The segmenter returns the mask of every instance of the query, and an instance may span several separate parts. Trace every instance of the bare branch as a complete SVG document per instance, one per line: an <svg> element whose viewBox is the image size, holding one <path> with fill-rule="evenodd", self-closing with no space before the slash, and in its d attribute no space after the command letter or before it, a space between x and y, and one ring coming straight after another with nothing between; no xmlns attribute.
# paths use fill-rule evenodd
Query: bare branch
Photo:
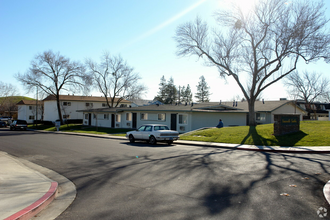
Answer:
<svg viewBox="0 0 330 220"><path fill-rule="evenodd" d="M71 62L70 59L63 56L58 53L54 53L50 50L37 55L31 63L30 69L24 74L17 73L16 76L17 80L21 82L24 87L29 91L34 88L39 87L41 90L50 95L54 95L57 99L58 116L62 123L63 123L60 105L59 100L59 96L61 93L61 91L67 91L84 90L88 89L90 83L91 77L86 74L84 66L78 62Z"/></svg>
<svg viewBox="0 0 330 220"><path fill-rule="evenodd" d="M89 59L86 62L90 72L93 76L94 82L100 91L105 97L108 107L117 107L122 100L127 99L132 97L136 98L141 96L146 90L145 86L138 84L138 81L142 78L140 78L139 74L134 72L134 68L130 67L123 59L121 56L111 56L107 51L102 55L100 64L98 64Z"/></svg>
<svg viewBox="0 0 330 220"><path fill-rule="evenodd" d="M195 56L204 60L208 65L215 66L218 70L221 77L233 77L240 88L249 104L250 114L250 125L254 125L254 102L261 93L263 91L271 85L277 82L296 70L298 61L303 60L307 62L315 61L323 58L326 62L330 62L330 36L329 31L326 26L329 20L325 18L323 2L297 1L293 1L289 4L284 0L259 0L255 6L254 10L247 14L243 13L239 6L234 7L233 10L222 11L218 11L215 15L216 20L220 27L212 32L208 31L207 24L198 18L193 22L189 22L179 26L176 32L175 39L177 43L177 55L182 56ZM241 77L242 73L249 78L245 87L243 85L246 81L246 77Z"/></svg>

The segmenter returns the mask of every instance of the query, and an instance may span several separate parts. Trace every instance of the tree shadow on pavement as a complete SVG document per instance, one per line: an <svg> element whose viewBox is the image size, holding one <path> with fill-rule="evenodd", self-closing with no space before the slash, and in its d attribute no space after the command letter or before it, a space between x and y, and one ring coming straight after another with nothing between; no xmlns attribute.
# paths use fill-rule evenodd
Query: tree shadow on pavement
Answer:
<svg viewBox="0 0 330 220"><path fill-rule="evenodd" d="M122 219L138 218L143 219L295 219L309 219L314 216L318 207L326 205L322 199L322 187L329 178L330 166L330 160L327 155L314 155L284 154L226 149L204 148L191 148L174 151L146 153L137 157L131 155L90 157L82 161L72 162L70 167L64 175L73 181L77 185L78 196L72 207L83 205L86 201L79 199L82 195L87 194L91 195L91 200L106 196L107 208L100 213L93 215L92 211L97 208L90 204L86 208L86 213L89 212L88 218L100 219L113 216L118 216ZM109 190L107 195L98 193L98 190L105 187ZM281 193L287 193L291 196L281 196ZM293 183L298 187L289 187ZM95 191L95 195L90 194Z"/></svg>

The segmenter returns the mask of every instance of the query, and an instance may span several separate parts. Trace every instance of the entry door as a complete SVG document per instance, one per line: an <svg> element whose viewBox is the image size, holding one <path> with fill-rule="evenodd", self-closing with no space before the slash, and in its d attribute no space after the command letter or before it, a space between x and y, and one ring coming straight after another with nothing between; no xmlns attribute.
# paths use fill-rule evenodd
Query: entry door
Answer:
<svg viewBox="0 0 330 220"><path fill-rule="evenodd" d="M177 130L177 114L171 114L171 127L170 125L171 129L172 130Z"/></svg>
<svg viewBox="0 0 330 220"><path fill-rule="evenodd" d="M90 112L88 115L88 125L91 126L91 118L92 116Z"/></svg>
<svg viewBox="0 0 330 220"><path fill-rule="evenodd" d="M111 114L111 128L114 128L115 126L115 114Z"/></svg>
<svg viewBox="0 0 330 220"><path fill-rule="evenodd" d="M137 113L133 113L132 116L132 128L135 129L137 128Z"/></svg>

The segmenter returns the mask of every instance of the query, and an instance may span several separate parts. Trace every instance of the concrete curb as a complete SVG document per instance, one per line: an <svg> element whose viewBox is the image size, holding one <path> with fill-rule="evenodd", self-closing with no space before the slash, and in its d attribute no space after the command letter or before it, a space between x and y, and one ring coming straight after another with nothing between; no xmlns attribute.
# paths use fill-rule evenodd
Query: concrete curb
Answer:
<svg viewBox="0 0 330 220"><path fill-rule="evenodd" d="M325 185L323 189L323 192L324 196L330 206L330 179Z"/></svg>
<svg viewBox="0 0 330 220"><path fill-rule="evenodd" d="M54 200L58 190L58 183L56 182L51 182L51 185L48 191L38 200L29 206L3 220L27 220L31 218L37 214L41 211Z"/></svg>

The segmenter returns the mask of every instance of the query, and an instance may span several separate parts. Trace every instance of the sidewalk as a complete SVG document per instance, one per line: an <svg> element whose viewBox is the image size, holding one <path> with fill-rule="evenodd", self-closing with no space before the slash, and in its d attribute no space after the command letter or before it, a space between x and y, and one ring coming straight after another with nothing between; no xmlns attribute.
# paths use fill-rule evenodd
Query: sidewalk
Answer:
<svg viewBox="0 0 330 220"><path fill-rule="evenodd" d="M22 220L29 219L38 213L50 203L56 196L58 184L38 172L27 167L13 157L4 152L0 152L0 219L9 220L19 219Z"/></svg>
<svg viewBox="0 0 330 220"><path fill-rule="evenodd" d="M48 178L36 171L27 167L18 160L4 152L0 152L0 219L9 220L19 219L22 220L29 219L38 213L54 200L58 190L58 183ZM301 153L330 153L330 146L318 147L284 147L274 146L276 147L264 146L245 145L203 142L178 140L174 142L174 144L195 145L193 146L223 148L237 150L246 150L270 152ZM125 137L117 136L64 132L58 131L60 132L48 132L49 133L84 136L122 140L128 141ZM330 205L330 180L324 187L323 192L325 197ZM47 131L36 131L39 132L45 132Z"/></svg>

